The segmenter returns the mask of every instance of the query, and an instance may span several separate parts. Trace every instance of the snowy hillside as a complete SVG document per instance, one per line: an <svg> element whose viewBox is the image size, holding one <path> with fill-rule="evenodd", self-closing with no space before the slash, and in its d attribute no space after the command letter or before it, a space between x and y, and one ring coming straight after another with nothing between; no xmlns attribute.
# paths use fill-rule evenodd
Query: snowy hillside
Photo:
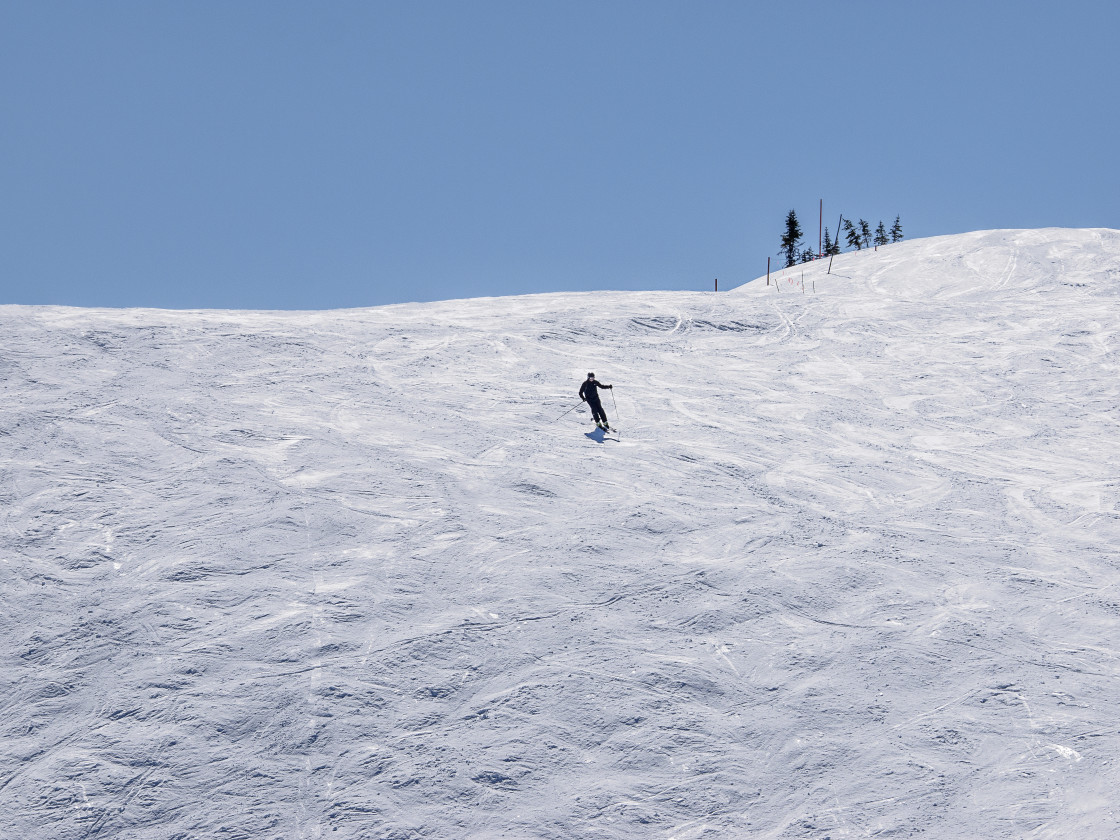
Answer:
<svg viewBox="0 0 1120 840"><path fill-rule="evenodd" d="M1120 231L995 231L903 243L781 273L726 293L563 294L313 313L123 311L0 307L0 703L0 835L6 838L803 838L1113 838L1120 828ZM604 404L622 439L595 434L574 394L589 369L617 387Z"/></svg>

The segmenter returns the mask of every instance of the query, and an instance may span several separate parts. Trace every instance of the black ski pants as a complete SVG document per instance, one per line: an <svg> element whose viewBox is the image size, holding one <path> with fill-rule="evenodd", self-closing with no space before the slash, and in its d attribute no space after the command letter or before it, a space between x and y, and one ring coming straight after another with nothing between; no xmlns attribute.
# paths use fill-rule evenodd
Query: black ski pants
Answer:
<svg viewBox="0 0 1120 840"><path fill-rule="evenodd" d="M600 422L606 425L608 424L607 417L599 399L587 399L587 401L592 411L593 418L596 422Z"/></svg>

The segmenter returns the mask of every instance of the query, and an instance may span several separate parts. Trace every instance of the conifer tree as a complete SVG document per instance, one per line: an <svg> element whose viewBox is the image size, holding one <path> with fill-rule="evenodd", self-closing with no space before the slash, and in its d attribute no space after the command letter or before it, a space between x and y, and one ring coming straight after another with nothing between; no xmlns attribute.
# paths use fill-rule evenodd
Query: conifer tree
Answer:
<svg viewBox="0 0 1120 840"><path fill-rule="evenodd" d="M875 231L874 240L874 245L879 246L889 244L890 242L884 223L880 221Z"/></svg>
<svg viewBox="0 0 1120 840"><path fill-rule="evenodd" d="M791 209L787 215L785 232L782 236L780 254L784 254L786 258L786 267L796 265L799 245L802 237L802 231L794 210Z"/></svg>
<svg viewBox="0 0 1120 840"><path fill-rule="evenodd" d="M823 255L828 256L832 255L833 244L827 225L824 229L824 238Z"/></svg>
<svg viewBox="0 0 1120 840"><path fill-rule="evenodd" d="M849 247L853 247L859 250L862 248L862 241L859 232L850 220L845 220L844 227L847 243Z"/></svg>
<svg viewBox="0 0 1120 840"><path fill-rule="evenodd" d="M903 238L902 225L901 227L900 216L896 216L894 223L890 231L891 242L894 243L901 241Z"/></svg>
<svg viewBox="0 0 1120 840"><path fill-rule="evenodd" d="M872 236L869 223L861 218L859 221L860 236L863 246L868 248L871 247L872 241Z"/></svg>
<svg viewBox="0 0 1120 840"><path fill-rule="evenodd" d="M803 250L800 255L800 262L803 263L811 262L817 258L817 254L810 246Z"/></svg>

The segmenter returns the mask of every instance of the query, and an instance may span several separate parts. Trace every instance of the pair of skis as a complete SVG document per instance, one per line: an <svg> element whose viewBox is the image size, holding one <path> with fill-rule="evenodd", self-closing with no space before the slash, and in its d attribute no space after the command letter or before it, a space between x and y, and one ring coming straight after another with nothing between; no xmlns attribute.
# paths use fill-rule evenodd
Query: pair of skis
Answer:
<svg viewBox="0 0 1120 840"><path fill-rule="evenodd" d="M609 427L609 425L596 421L597 428L605 432L612 432L621 437L620 433L618 429ZM565 416L583 405L583 400L564 412L552 421L554 424ZM612 403L617 416L617 403L614 397L613 387L611 390Z"/></svg>

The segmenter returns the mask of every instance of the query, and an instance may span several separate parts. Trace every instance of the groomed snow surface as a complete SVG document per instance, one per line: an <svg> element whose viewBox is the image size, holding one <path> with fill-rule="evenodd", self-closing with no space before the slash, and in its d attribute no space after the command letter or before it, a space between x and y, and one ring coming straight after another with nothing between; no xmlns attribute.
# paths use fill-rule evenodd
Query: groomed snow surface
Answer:
<svg viewBox="0 0 1120 840"><path fill-rule="evenodd" d="M310 313L0 308L0 592L0 833L6 838L333 838L1112 838L1120 836L1120 232L1109 230L992 231L902 243L778 273L730 292L562 294ZM595 434L585 409L564 413L589 369L617 387L603 399L622 436Z"/></svg>

